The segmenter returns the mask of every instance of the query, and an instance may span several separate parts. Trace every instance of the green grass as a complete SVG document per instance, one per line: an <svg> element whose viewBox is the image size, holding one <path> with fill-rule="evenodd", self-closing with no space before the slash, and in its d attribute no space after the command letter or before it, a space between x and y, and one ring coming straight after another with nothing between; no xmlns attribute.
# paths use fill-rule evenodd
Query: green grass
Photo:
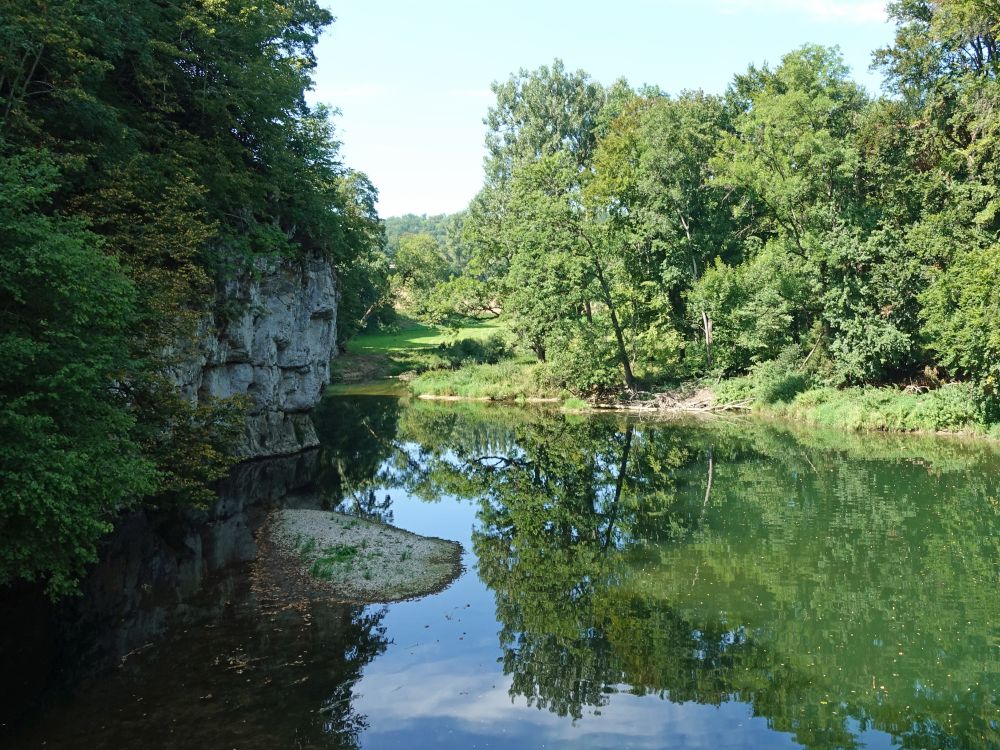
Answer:
<svg viewBox="0 0 1000 750"><path fill-rule="evenodd" d="M405 351L422 350L431 350L439 345L453 341L468 338L484 340L501 329L498 320L470 320L467 325L454 329L430 327L409 319L400 317L396 330L362 334L355 337L348 342L347 351L351 354L392 354Z"/></svg>
<svg viewBox="0 0 1000 750"><path fill-rule="evenodd" d="M470 319L467 324L457 328L443 328L428 326L402 316L392 330L361 334L347 342L347 355L333 360L334 381L342 379L338 376L363 365L364 371L359 379L365 381L394 376L409 372L422 372L447 366L448 362L437 350L440 345L467 339L484 341L492 335L502 331L501 325L496 319L484 320ZM347 378L356 381L359 377Z"/></svg>
<svg viewBox="0 0 1000 750"><path fill-rule="evenodd" d="M338 544L324 549L319 559L321 562L333 565L351 560L358 553L358 549L354 546Z"/></svg>
<svg viewBox="0 0 1000 750"><path fill-rule="evenodd" d="M299 541L300 537L296 536L296 544L301 555L306 556L310 555L315 549L317 544L315 538L311 537L303 541Z"/></svg>
<svg viewBox="0 0 1000 750"><path fill-rule="evenodd" d="M825 387L814 387L799 393L789 400L772 403L756 403L754 409L762 413L784 417L817 426L854 430L894 432L940 432L976 435L999 434L998 426L987 424L979 401L966 384L950 384L938 389L922 393L910 393L890 387L840 389Z"/></svg>
<svg viewBox="0 0 1000 750"><path fill-rule="evenodd" d="M339 567L344 573L349 572L353 567L354 560L358 554L358 549L354 546L338 544L324 549L312 560L309 569L311 575L316 578L327 581L332 580ZM311 544L304 544L299 547L300 554L307 562L315 550L316 540L310 537Z"/></svg>
<svg viewBox="0 0 1000 750"><path fill-rule="evenodd" d="M561 394L548 383L544 364L536 362L523 360L511 360L492 365L469 365L456 370L438 370L425 372L410 383L411 389L416 395L426 395L511 401L541 398L558 398Z"/></svg>

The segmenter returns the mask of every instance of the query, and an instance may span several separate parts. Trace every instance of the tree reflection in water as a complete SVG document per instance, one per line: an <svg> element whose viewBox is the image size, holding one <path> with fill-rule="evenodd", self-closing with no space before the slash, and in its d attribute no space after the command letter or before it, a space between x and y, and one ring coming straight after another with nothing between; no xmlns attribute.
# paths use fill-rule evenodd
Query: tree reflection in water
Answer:
<svg viewBox="0 0 1000 750"><path fill-rule="evenodd" d="M503 670L513 679L511 693L558 714L576 718L622 691L714 705L733 700L749 703L755 713L809 748L860 747L859 734L870 727L889 732L902 747L998 747L1000 526L997 497L998 460L992 448L972 448L948 441L790 431L758 423L641 423L625 418L587 418L467 405L414 404L400 416L388 470L404 476L409 490L432 502L447 493L480 503L473 541L480 576L495 594Z"/></svg>
<svg viewBox="0 0 1000 750"><path fill-rule="evenodd" d="M0 679L0 746L5 748L54 747L295 747L357 748L369 719L354 708L354 690L364 668L387 649L386 607L290 600L256 586L249 569L258 552L255 531L275 503L316 503L314 488L323 486L316 453L242 465L220 489L220 503L190 520L139 514L106 543L106 557L89 575L80 599L28 610L15 598L5 612L0 637L5 668Z"/></svg>

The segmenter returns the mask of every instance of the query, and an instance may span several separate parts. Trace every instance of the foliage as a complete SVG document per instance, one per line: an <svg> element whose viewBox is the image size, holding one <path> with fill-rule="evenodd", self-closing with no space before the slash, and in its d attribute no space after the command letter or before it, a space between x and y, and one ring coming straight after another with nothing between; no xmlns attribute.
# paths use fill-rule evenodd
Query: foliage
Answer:
<svg viewBox="0 0 1000 750"><path fill-rule="evenodd" d="M388 259L382 252L373 249L361 255L347 268L341 271L338 278L340 295L338 304L337 327L337 341L343 351L348 342L364 331L382 329L396 322L396 312L392 305L392 289L390 265Z"/></svg>
<svg viewBox="0 0 1000 750"><path fill-rule="evenodd" d="M442 356L453 369L469 364L496 364L505 359L510 358L513 354L505 336L497 332L484 339L470 338L459 339L453 342L439 345L438 350Z"/></svg>
<svg viewBox="0 0 1000 750"><path fill-rule="evenodd" d="M153 502L205 502L210 484L234 459L230 447L242 421L240 401L193 406L174 392L163 375L195 345L201 323L216 300L217 283L253 272L260 257L294 263L308 257L324 257L338 269L351 300L341 320L341 341L363 326L386 292L385 269L372 254L382 246L382 229L375 212L375 191L365 176L342 165L329 109L307 105L318 35L333 19L315 0L264 4L87 0L51 3L15 0L5 6L0 34L0 185L4 230L2 296L5 373L2 418L11 443L3 448L4 528L11 541L0 579L44 578L53 594L64 593L94 554L94 542L121 510L150 494L163 495Z"/></svg>
<svg viewBox="0 0 1000 750"><path fill-rule="evenodd" d="M397 217L389 217L384 220L386 236L386 252L390 258L395 258L403 238L409 235L429 235L434 239L453 272L460 273L468 262L468 249L463 241L462 234L466 215L465 211L454 214L444 214L431 216L408 214Z"/></svg>
<svg viewBox="0 0 1000 750"><path fill-rule="evenodd" d="M483 364L469 365L457 370L433 370L423 373L410 383L411 390L417 395L454 397L506 401L557 397L560 391L551 381L548 368L544 363L527 363L508 359L497 364Z"/></svg>
<svg viewBox="0 0 1000 750"><path fill-rule="evenodd" d="M801 351L794 345L783 350L775 359L762 362L755 366L749 378L752 385L755 400L763 404L771 404L791 401L795 396L809 387L810 381L809 375L803 372Z"/></svg>
<svg viewBox="0 0 1000 750"><path fill-rule="evenodd" d="M713 323L714 355L713 367L723 373L745 372L756 363L773 357L792 341L791 325L794 319L794 308L788 299L798 285L794 269L770 253L760 252L746 262L731 267L718 259L688 292L690 310L706 311Z"/></svg>
<svg viewBox="0 0 1000 750"><path fill-rule="evenodd" d="M549 371L552 378L561 387L578 394L606 394L618 392L621 386L621 378L617 352L613 341L597 328L584 322L578 322L560 327L547 340Z"/></svg>
<svg viewBox="0 0 1000 750"><path fill-rule="evenodd" d="M85 228L83 221L47 210L59 174L46 153L18 154L0 153L0 300L0 359L5 363L0 374L0 526L5 540L0 558L0 586L17 579L43 579L51 596L69 592L87 563L95 561L97 540L108 531L115 514L158 485L155 469L134 438L136 416L124 389L134 374L134 364L122 358L136 314L136 289L117 262L102 252L100 238Z"/></svg>
<svg viewBox="0 0 1000 750"><path fill-rule="evenodd" d="M853 80L838 49L807 45L790 52L775 66L752 67L736 76L723 98L687 90L673 97L651 86L634 91L623 80L605 88L582 71L570 72L558 61L493 85L497 101L486 118L488 155L483 189L470 206L462 232L470 262L435 293L438 313L481 311L500 316L564 386L579 394L642 387L706 376L736 377L750 374L755 384L782 380L782 352L797 350L812 381L837 386L872 386L917 381L928 368L940 377L977 383L976 396L984 409L996 391L999 358L996 236L1000 230L1000 65L997 8L968 0L899 0L888 5L897 26L894 43L874 55L892 96L872 98ZM760 400L787 400L809 383L792 378ZM610 374L612 353L621 375Z"/></svg>
<svg viewBox="0 0 1000 750"><path fill-rule="evenodd" d="M394 269L392 277L393 291L397 304L419 319L430 321L435 317L432 296L435 289L450 278L451 272L448 263L441 253L438 243L430 234L409 234L403 236L394 257Z"/></svg>
<svg viewBox="0 0 1000 750"><path fill-rule="evenodd" d="M855 430L911 432L949 432L975 434L985 434L991 421L995 421L987 406L990 402L978 388L969 383L955 383L924 393L908 393L892 388L841 389L823 388L800 391L792 398L770 403L767 411L821 426Z"/></svg>
<svg viewBox="0 0 1000 750"><path fill-rule="evenodd" d="M992 385L1000 382L1000 253L1000 245L995 244L983 249L969 249L958 252L947 272L938 272L921 298L923 315L930 344L942 365L954 373L979 378Z"/></svg>

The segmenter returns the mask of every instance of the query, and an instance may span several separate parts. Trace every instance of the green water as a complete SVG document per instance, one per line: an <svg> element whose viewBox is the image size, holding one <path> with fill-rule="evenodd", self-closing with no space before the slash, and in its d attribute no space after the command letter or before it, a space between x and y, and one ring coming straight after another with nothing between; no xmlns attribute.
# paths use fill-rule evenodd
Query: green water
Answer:
<svg viewBox="0 0 1000 750"><path fill-rule="evenodd" d="M314 503L379 517L421 533L457 539L467 547L466 572L449 590L423 600L335 615L357 625L335 643L339 654L371 641L374 618L381 647L342 675L318 655L295 661L296 640L260 638L258 659L276 665L267 680L309 679L310 698L284 699L269 722L266 693L254 696L253 717L264 729L239 747L292 746L385 748L494 747L997 748L1000 740L1000 450L992 444L800 430L752 421L652 422L613 416L572 416L539 410L471 404L409 403L385 396L329 397L316 417L324 446L310 477ZM154 683L162 686L189 651L200 658L189 667L204 693L232 690L238 707L242 682L214 684L203 640L174 640L169 656L152 649L130 661L131 675L96 677L105 705ZM83 695L33 719L31 740L99 736L90 719L97 707ZM204 616L215 643L244 642L255 616L250 596L237 626L211 610ZM144 747L166 746L136 712L120 718ZM322 718L322 695L336 696L350 719ZM241 720L239 708L215 721L213 738ZM312 613L318 626L334 615L319 607ZM196 729L188 727L185 742L205 741ZM197 727L197 704L187 724Z"/></svg>

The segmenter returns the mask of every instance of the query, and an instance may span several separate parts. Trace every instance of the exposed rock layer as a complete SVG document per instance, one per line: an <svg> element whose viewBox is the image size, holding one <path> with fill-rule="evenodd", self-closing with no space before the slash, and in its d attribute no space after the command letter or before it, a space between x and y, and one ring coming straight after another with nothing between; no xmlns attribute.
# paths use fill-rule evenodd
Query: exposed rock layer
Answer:
<svg viewBox="0 0 1000 750"><path fill-rule="evenodd" d="M253 275L248 274L224 284L214 309L205 319L199 339L190 352L184 352L170 374L185 396L194 403L246 394L251 403L240 453L244 458L288 454L319 443L309 412L318 402L329 379L330 360L336 353L336 321L338 296L335 273L327 261L315 257L304 261L259 261Z"/></svg>

